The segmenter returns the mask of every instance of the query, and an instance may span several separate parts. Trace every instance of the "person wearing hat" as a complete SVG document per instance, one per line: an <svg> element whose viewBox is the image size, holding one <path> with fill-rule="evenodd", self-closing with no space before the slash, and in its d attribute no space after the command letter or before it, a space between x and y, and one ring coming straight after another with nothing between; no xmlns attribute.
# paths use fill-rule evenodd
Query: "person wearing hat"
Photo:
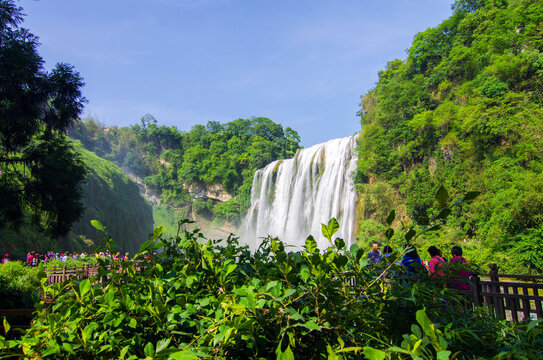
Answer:
<svg viewBox="0 0 543 360"><path fill-rule="evenodd" d="M10 257L9 254L5 254L2 260L1 261L2 264L6 263L10 261Z"/></svg>

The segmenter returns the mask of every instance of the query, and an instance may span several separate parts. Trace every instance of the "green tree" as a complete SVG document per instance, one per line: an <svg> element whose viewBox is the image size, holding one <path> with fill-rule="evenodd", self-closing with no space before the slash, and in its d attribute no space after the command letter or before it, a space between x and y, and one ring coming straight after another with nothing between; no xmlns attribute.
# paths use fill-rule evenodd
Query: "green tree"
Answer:
<svg viewBox="0 0 543 360"><path fill-rule="evenodd" d="M62 63L58 64L51 72L46 72L43 67L43 60L37 52L38 38L27 30L20 26L23 20L22 8L15 6L14 1L8 0L0 0L0 195L2 202L0 209L0 221L18 224L27 210L52 235L63 235L68 232L72 223L79 218L83 210L80 200L80 182L85 178L86 168L64 137L64 132L80 114L86 99L81 95L82 79L72 66Z"/></svg>

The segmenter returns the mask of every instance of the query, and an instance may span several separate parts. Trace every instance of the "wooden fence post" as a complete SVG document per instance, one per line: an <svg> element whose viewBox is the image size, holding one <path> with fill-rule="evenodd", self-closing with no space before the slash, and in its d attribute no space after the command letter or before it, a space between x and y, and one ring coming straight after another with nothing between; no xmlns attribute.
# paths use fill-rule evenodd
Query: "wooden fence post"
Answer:
<svg viewBox="0 0 543 360"><path fill-rule="evenodd" d="M503 298L499 296L501 293L501 289L499 285L493 284L491 286L492 300L496 313L496 317L499 319L505 319L504 300ZM497 264L491 263L489 265L490 271L489 275L492 282L499 282L498 268Z"/></svg>
<svg viewBox="0 0 543 360"><path fill-rule="evenodd" d="M481 306L483 301L481 294L480 296L481 290L481 286L480 281L479 274L472 274L471 278L472 284L472 289L471 287L472 293L472 301L474 306Z"/></svg>

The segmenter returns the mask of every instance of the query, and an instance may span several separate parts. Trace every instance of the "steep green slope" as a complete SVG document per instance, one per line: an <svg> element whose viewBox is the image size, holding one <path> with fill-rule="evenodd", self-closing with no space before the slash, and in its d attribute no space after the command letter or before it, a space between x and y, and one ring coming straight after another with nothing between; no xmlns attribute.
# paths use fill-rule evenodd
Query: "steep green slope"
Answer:
<svg viewBox="0 0 543 360"><path fill-rule="evenodd" d="M422 239L427 243L440 243L444 248L458 242L462 243L472 258L481 263L500 262L505 268L519 270L526 269L543 270L543 173L543 52L543 7L541 1L530 0L498 1L465 0L454 3L454 14L438 26L417 34L406 60L392 60L380 74L377 86L364 96L361 104L362 132L360 139L358 181L362 201L360 229L363 236L370 236L381 229L379 224L387 212L404 202L403 215L419 222L436 213L435 192L442 183L453 195L472 190L482 191L480 197L453 214L448 232L439 237Z"/></svg>
<svg viewBox="0 0 543 360"><path fill-rule="evenodd" d="M98 219L106 226L121 250L133 252L139 249L139 245L147 239L148 234L152 232L153 226L152 207L140 196L137 186L116 166L110 162L85 149L79 141L71 141L76 153L80 154L82 161L89 169L86 182L81 185L83 196L82 201L85 209L81 218L73 224L71 231L65 236L55 238L46 234L45 230L31 220L30 214L26 213L22 222L17 226L7 223L0 227L0 250L11 254L13 259L23 259L27 251L33 250L42 253L49 251L89 251L101 243L103 235L90 225L91 219Z"/></svg>
<svg viewBox="0 0 543 360"><path fill-rule="evenodd" d="M141 243L148 239L148 235L152 232L153 226L152 208L140 195L137 185L131 180L115 165L108 161L85 149L80 142L74 141L75 150L80 153L84 162L90 168L86 183L82 185L85 210L80 220L73 225L72 233L85 236L98 244L104 235L91 226L90 221L97 218L108 230L115 241L123 251L135 252Z"/></svg>

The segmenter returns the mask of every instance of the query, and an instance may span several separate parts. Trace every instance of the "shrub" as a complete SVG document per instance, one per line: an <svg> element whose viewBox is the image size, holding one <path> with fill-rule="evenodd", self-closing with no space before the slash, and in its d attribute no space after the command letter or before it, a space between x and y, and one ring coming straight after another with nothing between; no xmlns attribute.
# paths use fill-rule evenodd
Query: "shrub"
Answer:
<svg viewBox="0 0 543 360"><path fill-rule="evenodd" d="M40 287L40 283L37 276L38 270L32 267L27 267L20 261L12 261L0 265L0 308L31 308L37 298L36 296Z"/></svg>
<svg viewBox="0 0 543 360"><path fill-rule="evenodd" d="M37 317L21 340L8 342L0 338L0 344L5 354L30 357L74 358L119 358L196 359L200 357L303 359L336 358L359 359L365 356L370 359L399 358L409 355L427 359L440 357L446 359L458 351L469 356L494 356L502 345L518 351L520 345L507 335L510 331L498 322L461 309L461 298L423 274L418 280L404 276L402 268L391 262L370 266L363 250L355 246L347 250L342 239L333 237L339 226L333 218L328 225L323 225L323 233L330 241L330 247L323 251L317 249L315 240L309 236L303 251L290 252L278 238L267 238L253 255L232 236L224 244L204 239L198 230L179 232L180 237L162 239L163 226L154 230L154 239L143 244L133 260L108 269L109 260L100 260L99 276L108 276L108 280L101 284L88 279L41 287L56 303L52 307L42 301L37 306ZM471 320L488 320L484 333L476 333L469 325ZM528 336L532 336L542 329L537 323ZM179 222L180 230L190 221L183 220ZM159 246L163 250L156 255L149 257ZM136 265L134 259L146 259L143 264ZM522 351L537 351L530 347Z"/></svg>

